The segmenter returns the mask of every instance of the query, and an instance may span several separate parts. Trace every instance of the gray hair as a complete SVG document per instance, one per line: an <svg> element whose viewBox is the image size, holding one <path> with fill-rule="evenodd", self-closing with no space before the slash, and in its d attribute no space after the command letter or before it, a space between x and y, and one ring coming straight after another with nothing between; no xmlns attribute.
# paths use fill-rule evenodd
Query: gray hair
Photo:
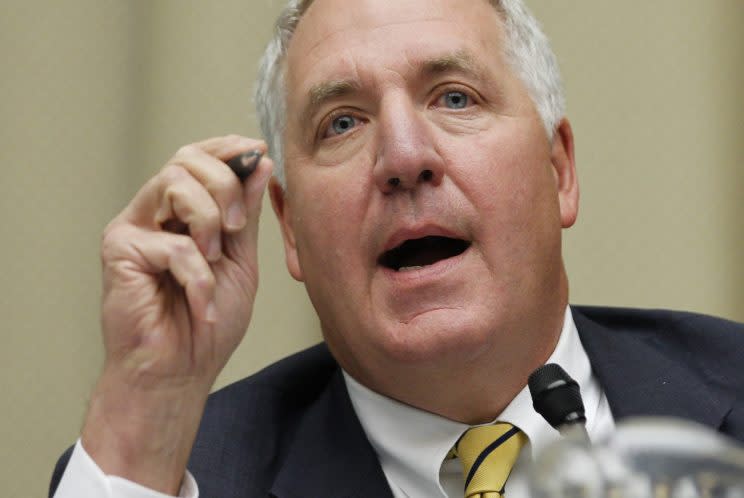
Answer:
<svg viewBox="0 0 744 498"><path fill-rule="evenodd" d="M565 100L557 60L540 25L521 0L488 0L500 13L505 24L507 60L525 86L543 122L548 136L552 139L557 125L565 113ZM291 39L302 16L314 0L290 0L276 21L274 37L269 43L261 60L257 80L255 100L260 127L269 147L269 152L275 163L274 174L282 186L286 187L283 151L283 134L286 124L286 95L284 62Z"/></svg>

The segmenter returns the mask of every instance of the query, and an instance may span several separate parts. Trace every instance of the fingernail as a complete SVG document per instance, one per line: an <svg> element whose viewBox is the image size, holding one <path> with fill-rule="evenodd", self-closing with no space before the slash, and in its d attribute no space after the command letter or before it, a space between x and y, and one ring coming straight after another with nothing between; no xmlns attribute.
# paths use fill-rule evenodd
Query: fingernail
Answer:
<svg viewBox="0 0 744 498"><path fill-rule="evenodd" d="M214 323L217 321L217 309L215 304L214 301L210 301L206 308L205 319L207 322Z"/></svg>
<svg viewBox="0 0 744 498"><path fill-rule="evenodd" d="M212 238L209 244L207 257L210 262L215 262L219 260L221 256L221 241L219 236Z"/></svg>
<svg viewBox="0 0 744 498"><path fill-rule="evenodd" d="M242 208L239 204L233 204L229 209L227 215L227 221L228 228L233 229L239 229L243 227L246 221Z"/></svg>

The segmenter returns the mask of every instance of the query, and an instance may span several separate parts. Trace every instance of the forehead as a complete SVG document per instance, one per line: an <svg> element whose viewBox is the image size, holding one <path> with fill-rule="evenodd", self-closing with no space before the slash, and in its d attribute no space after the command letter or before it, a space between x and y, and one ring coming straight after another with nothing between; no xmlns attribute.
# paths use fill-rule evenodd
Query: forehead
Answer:
<svg viewBox="0 0 744 498"><path fill-rule="evenodd" d="M305 91L313 85L331 79L359 79L361 73L404 72L406 68L420 61L436 59L453 54L466 52L484 60L500 59L503 38L501 20L495 8L486 0L353 0L315 0L302 18L292 39L287 58L287 78L290 100L297 95L295 91Z"/></svg>

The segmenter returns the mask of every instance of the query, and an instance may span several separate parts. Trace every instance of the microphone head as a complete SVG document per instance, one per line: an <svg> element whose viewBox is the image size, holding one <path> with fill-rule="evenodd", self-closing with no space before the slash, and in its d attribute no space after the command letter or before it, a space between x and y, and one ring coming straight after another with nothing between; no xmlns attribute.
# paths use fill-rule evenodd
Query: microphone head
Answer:
<svg viewBox="0 0 744 498"><path fill-rule="evenodd" d="M557 429L561 426L579 423L583 425L586 421L584 407L578 383L573 380L558 364L546 364L533 372L527 380L533 401L533 407L551 426Z"/></svg>

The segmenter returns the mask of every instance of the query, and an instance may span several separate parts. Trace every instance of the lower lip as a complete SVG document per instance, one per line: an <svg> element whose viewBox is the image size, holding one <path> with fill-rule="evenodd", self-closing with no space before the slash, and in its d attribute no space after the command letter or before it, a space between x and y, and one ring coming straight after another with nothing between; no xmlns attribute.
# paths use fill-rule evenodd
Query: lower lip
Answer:
<svg viewBox="0 0 744 498"><path fill-rule="evenodd" d="M441 260L433 264L422 267L414 270L398 271L388 268L382 266L383 274L397 284L401 285L405 284L412 285L422 285L441 278L454 269L461 263L470 250L470 247L457 256Z"/></svg>

